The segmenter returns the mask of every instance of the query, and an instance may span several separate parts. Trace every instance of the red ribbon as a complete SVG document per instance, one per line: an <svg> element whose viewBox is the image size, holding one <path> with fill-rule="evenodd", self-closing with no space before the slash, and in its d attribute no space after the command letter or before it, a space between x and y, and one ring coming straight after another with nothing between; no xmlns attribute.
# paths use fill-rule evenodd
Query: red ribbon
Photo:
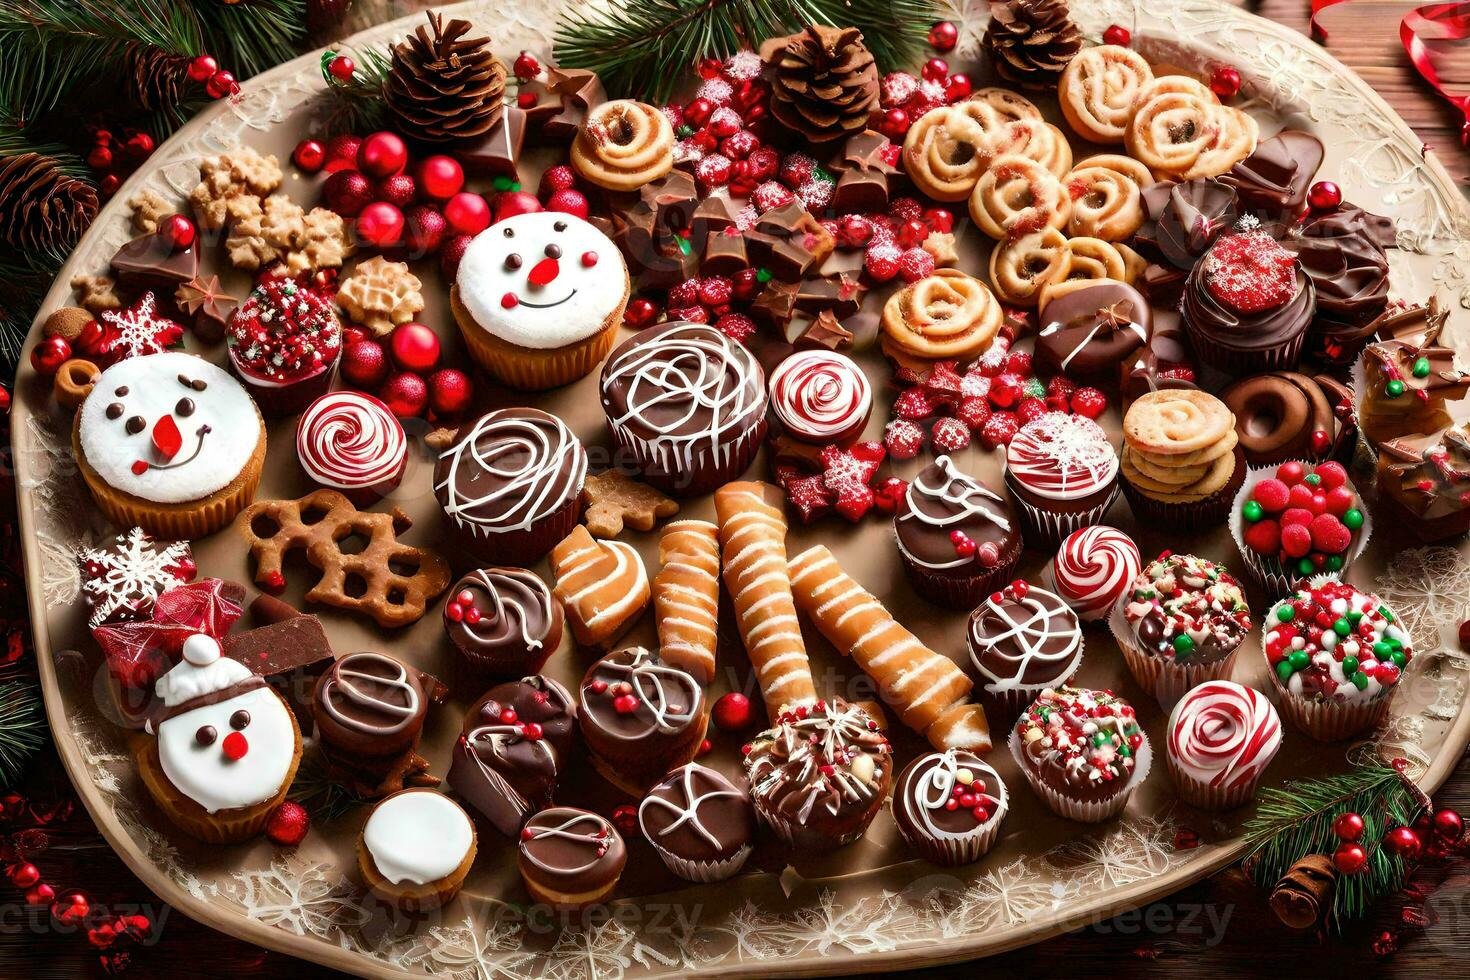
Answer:
<svg viewBox="0 0 1470 980"><path fill-rule="evenodd" d="M1328 37L1328 33L1321 25L1318 20L1319 12L1346 0L1310 0L1310 7L1311 13L1310 17L1311 37L1320 43L1325 43Z"/></svg>
<svg viewBox="0 0 1470 980"><path fill-rule="evenodd" d="M1423 79L1443 98L1456 108L1464 118L1460 136L1462 144L1470 146L1470 94L1458 95L1446 91L1440 79L1430 50L1424 40L1464 41L1470 34L1470 2L1428 4L1410 11L1402 20L1400 26L1400 38L1410 60ZM1314 9L1320 0L1313 0Z"/></svg>

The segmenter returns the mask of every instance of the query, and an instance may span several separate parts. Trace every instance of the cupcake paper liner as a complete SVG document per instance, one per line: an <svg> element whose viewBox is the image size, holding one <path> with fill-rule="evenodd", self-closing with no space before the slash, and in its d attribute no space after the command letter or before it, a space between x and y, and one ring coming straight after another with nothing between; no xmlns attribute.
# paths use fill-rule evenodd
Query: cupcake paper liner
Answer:
<svg viewBox="0 0 1470 980"><path fill-rule="evenodd" d="M1101 503L1086 511L1070 512L1056 512L1035 506L1012 489L1011 498L1022 518L1023 531L1026 543L1034 546L1055 549L1066 536L1084 527L1102 523L1104 517L1119 495L1118 479L1115 479L1111 491ZM1007 486L1010 487L1010 479L1007 474Z"/></svg>
<svg viewBox="0 0 1470 980"><path fill-rule="evenodd" d="M539 391L563 386L590 374L610 353L615 342L628 297L628 285L625 279L623 297L598 329L581 341L559 348L547 350L522 347L494 338L481 327L459 301L457 289L451 290L451 307L463 338L474 360L492 376L508 386L525 391Z"/></svg>
<svg viewBox="0 0 1470 980"><path fill-rule="evenodd" d="M1008 791L1003 783L998 782L999 790L999 805L985 826L970 834L946 838L929 838L909 835L903 824L895 821L895 825L905 843L923 859L937 865L953 867L973 863L988 853L998 836L1000 826L1009 810Z"/></svg>
<svg viewBox="0 0 1470 980"><path fill-rule="evenodd" d="M609 419L609 427L618 445L632 454L645 482L666 493L683 497L703 495L740 476L758 452L767 432L766 416L763 411L744 432L720 444L713 444L690 454L687 460L665 447L639 437L623 426L615 426Z"/></svg>
<svg viewBox="0 0 1470 980"><path fill-rule="evenodd" d="M1120 597L1108 619L1108 625L1135 680L1154 697L1167 713L1188 690L1208 680L1229 680L1241 643L1225 657L1209 663L1180 663L1155 656L1139 648L1133 640L1133 631L1124 612L1125 604Z"/></svg>
<svg viewBox="0 0 1470 980"><path fill-rule="evenodd" d="M541 559L576 527L581 510L581 486L579 485L560 508L528 528L498 529L467 520L449 517L456 529L468 534L468 547L485 561L493 565L530 566Z"/></svg>
<svg viewBox="0 0 1470 980"><path fill-rule="evenodd" d="M1201 500L1189 503L1173 503L1153 498L1131 484L1125 475L1119 475L1123 492L1139 523L1172 530L1190 532L1217 526L1225 522L1239 484L1235 481L1244 479L1245 465L1243 450L1238 445L1235 449L1236 471L1221 490Z"/></svg>
<svg viewBox="0 0 1470 980"><path fill-rule="evenodd" d="M1238 350L1219 344L1196 328L1188 317L1184 317L1183 322L1192 347L1202 362L1223 372L1237 376L1242 376L1294 368L1300 358L1309 329L1304 329L1295 337L1276 347L1253 350Z"/></svg>
<svg viewBox="0 0 1470 980"><path fill-rule="evenodd" d="M1240 509L1250 497L1256 485L1272 476L1281 463L1250 468L1232 503L1229 518L1229 529L1238 551L1252 577L1273 601L1291 592L1293 584L1302 577L1285 569L1277 559L1259 555L1244 543L1245 522ZM1355 542L1344 557L1344 566L1340 571L1322 573L1333 579L1340 579L1364 551L1373 532L1373 518L1361 491L1349 481L1359 501L1364 520L1362 527L1355 534ZM1309 470L1317 464L1304 459L1282 461L1297 461Z"/></svg>
<svg viewBox="0 0 1470 980"><path fill-rule="evenodd" d="M748 843L744 845L732 856L723 860L699 861L679 857L650 839L650 843L672 873L692 882L709 883L725 880L739 872L753 850L753 846Z"/></svg>
<svg viewBox="0 0 1470 980"><path fill-rule="evenodd" d="M1256 779L1230 786L1216 786L1195 778L1178 766L1170 753L1166 751L1164 755L1166 768L1181 800L1192 806L1208 810L1226 810L1235 808L1248 802L1254 797L1261 777L1268 766L1260 766Z"/></svg>
<svg viewBox="0 0 1470 980"><path fill-rule="evenodd" d="M1134 772L1126 787L1115 796L1103 801L1087 801L1075 799L1047 785L1036 776L1024 760L1019 732L1013 728L1007 743L1013 758L1035 793L1053 812L1064 818L1086 823L1098 823L1111 818L1122 812L1134 791L1148 775L1152 760L1152 750L1147 735L1143 734L1143 741L1135 756Z"/></svg>

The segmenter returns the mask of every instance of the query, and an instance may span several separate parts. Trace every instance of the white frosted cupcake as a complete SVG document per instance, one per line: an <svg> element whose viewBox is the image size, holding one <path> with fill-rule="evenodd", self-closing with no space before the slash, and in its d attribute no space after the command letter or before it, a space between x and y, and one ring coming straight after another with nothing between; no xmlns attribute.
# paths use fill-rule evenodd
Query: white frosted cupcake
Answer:
<svg viewBox="0 0 1470 980"><path fill-rule="evenodd" d="M996 771L980 757L967 750L954 749L924 755L911 762L899 776L894 789L893 808L894 820L905 842L923 858L939 865L956 866L973 862L983 856L993 844L1008 809L1008 792Z"/></svg>
<svg viewBox="0 0 1470 980"><path fill-rule="evenodd" d="M753 849L756 817L748 793L714 770L691 762L677 769L650 790L639 806L639 823L644 836L673 873L692 882L724 881L739 871Z"/></svg>
<svg viewBox="0 0 1470 980"><path fill-rule="evenodd" d="M1223 810L1242 805L1254 796L1258 782L1281 746L1280 718L1268 699L1258 691L1230 681L1217 680L1203 683L1189 691L1175 706L1169 720L1166 765L1180 797L1189 804L1210 810Z"/></svg>

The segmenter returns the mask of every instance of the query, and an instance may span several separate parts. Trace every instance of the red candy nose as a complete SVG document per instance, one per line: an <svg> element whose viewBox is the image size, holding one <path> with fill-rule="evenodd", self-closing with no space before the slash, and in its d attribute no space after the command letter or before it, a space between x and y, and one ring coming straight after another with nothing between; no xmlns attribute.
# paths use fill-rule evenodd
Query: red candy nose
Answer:
<svg viewBox="0 0 1470 980"><path fill-rule="evenodd" d="M536 264L529 273L528 280L531 285L538 287L542 287L553 281L559 273L559 264L555 258L547 257Z"/></svg>
<svg viewBox="0 0 1470 980"><path fill-rule="evenodd" d="M165 414L157 421L153 427L151 436L154 447L165 459L170 459L177 454L183 444L181 434L171 414Z"/></svg>
<svg viewBox="0 0 1470 980"><path fill-rule="evenodd" d="M249 750L248 742L244 734L238 731L233 731L226 736L222 743L222 750L227 759L231 761L237 761L245 756Z"/></svg>

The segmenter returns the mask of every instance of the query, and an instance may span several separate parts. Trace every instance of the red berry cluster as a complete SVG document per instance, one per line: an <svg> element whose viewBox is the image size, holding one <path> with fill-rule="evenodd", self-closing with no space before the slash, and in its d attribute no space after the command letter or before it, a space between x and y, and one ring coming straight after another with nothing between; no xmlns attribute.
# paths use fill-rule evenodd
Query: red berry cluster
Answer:
<svg viewBox="0 0 1470 980"><path fill-rule="evenodd" d="M757 331L757 324L747 313L748 307L761 293L769 276L754 268L745 268L731 277L716 275L686 280L668 291L666 319L713 325L736 341L743 343ZM628 326L638 329L650 325L659 314L658 305L651 300L631 301L623 319Z"/></svg>
<svg viewBox="0 0 1470 980"><path fill-rule="evenodd" d="M754 51L742 51L722 61L708 57L697 66L702 82L693 99L684 104L672 103L662 107L678 139L675 148L675 163L692 163L701 189L706 192L729 185L733 194L750 195L760 184L775 178L779 160L775 151L761 146L768 124L769 85L761 78L762 60Z"/></svg>
<svg viewBox="0 0 1470 980"><path fill-rule="evenodd" d="M911 125L930 111L968 98L972 92L972 83L965 73L950 73L947 61L936 57L925 62L918 77L908 72L893 72L883 77L880 84L880 104L868 124L893 140L902 140Z"/></svg>
<svg viewBox="0 0 1470 980"><path fill-rule="evenodd" d="M915 282L932 274L937 264L934 254L925 246L931 235L948 235L954 228L954 215L949 211L939 207L925 208L913 197L895 197L884 214L847 214L823 222L833 235L840 250L864 250L864 271L874 283L883 283L898 277L907 282ZM896 161L899 150L898 145L888 144Z"/></svg>
<svg viewBox="0 0 1470 980"><path fill-rule="evenodd" d="M1031 354L1009 350L1009 340L1002 335L993 348L960 375L956 361L939 362L922 375L901 367L894 372L894 383L903 388L893 406L893 418L885 428L884 445L897 460L917 457L927 439L936 453L954 453L967 447L975 436L988 451L1008 444L1021 426L1049 412L1076 414L1097 419L1107 407L1106 396L1096 388L1080 388L1060 375L1044 386L1032 371Z"/></svg>
<svg viewBox="0 0 1470 980"><path fill-rule="evenodd" d="M1241 509L1244 523L1243 540L1254 553L1277 561L1302 575L1340 571L1352 546L1355 533L1363 526L1364 516L1343 464L1333 461L1321 463L1308 472L1304 463L1289 460L1278 467L1275 475L1256 484Z"/></svg>
<svg viewBox="0 0 1470 980"><path fill-rule="evenodd" d="M466 373L456 368L440 367L441 353L440 341L432 329L421 323L407 323L397 326L387 339L386 347L359 327L344 328L344 347L340 367L342 379L356 389L376 394L398 418L428 417L432 421L452 420L463 414L473 402L474 392L472 380Z"/></svg>
<svg viewBox="0 0 1470 980"><path fill-rule="evenodd" d="M607 681L598 678L588 683L587 690L594 695L611 695L613 708L618 714L632 714L637 710L640 704L640 699L634 692L633 685L627 681L619 681L610 685Z"/></svg>
<svg viewBox="0 0 1470 980"><path fill-rule="evenodd" d="M96 185L103 198L110 198L129 175L151 156L157 145L152 134L128 127L115 134L107 129L99 127L90 130L92 144L85 157L87 165L100 176Z"/></svg>
<svg viewBox="0 0 1470 980"><path fill-rule="evenodd" d="M474 594L467 589L458 593L447 602L444 612L445 617L454 623L463 622L473 625L479 622L482 615L479 609L474 605Z"/></svg>
<svg viewBox="0 0 1470 980"><path fill-rule="evenodd" d="M887 455L883 446L876 442L860 442L848 449L832 445L824 447L820 454L821 472L814 472L795 461L781 461L774 468L777 484L786 492L788 501L794 507L803 523L810 523L834 511L853 523L859 521L875 506L882 514L892 514L907 491L907 483L897 477L875 482L877 473Z"/></svg>

